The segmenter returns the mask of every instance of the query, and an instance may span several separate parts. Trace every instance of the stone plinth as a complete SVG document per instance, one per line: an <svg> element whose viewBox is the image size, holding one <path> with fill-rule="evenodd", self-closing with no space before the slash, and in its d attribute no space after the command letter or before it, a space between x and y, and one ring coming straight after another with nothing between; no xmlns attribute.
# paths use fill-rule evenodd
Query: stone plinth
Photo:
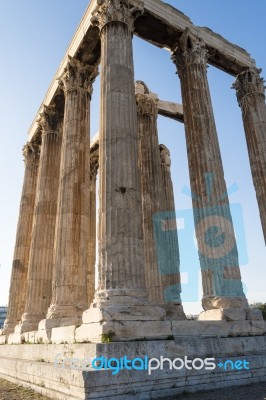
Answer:
<svg viewBox="0 0 266 400"><path fill-rule="evenodd" d="M190 337L180 337L175 340L147 341L142 341L126 343L86 344L52 345L36 345L0 346L0 377L6 379L20 383L54 399L63 400L83 400L84 398L108 400L127 400L133 398L137 400L165 398L169 396L175 398L181 393L212 389L265 381L266 371L265 365L266 355L266 336L256 337L226 338L206 337L201 339ZM125 356L131 360L137 357L141 360L164 357L176 362L177 367L181 365L181 360L193 361L197 358L213 358L215 370L195 369L188 364L191 369L184 368L177 370L170 367L169 360L164 362L163 369L158 368L150 371L150 375L146 369L140 371L123 369L113 376L114 369L96 371L91 367L92 359L104 357L108 360L114 357L118 359ZM229 359L233 363L237 362L243 364L244 360L250 364L240 370L223 364ZM82 371L83 365L88 366L86 371ZM196 367L201 364L197 360ZM217 366L222 363L222 367Z"/></svg>

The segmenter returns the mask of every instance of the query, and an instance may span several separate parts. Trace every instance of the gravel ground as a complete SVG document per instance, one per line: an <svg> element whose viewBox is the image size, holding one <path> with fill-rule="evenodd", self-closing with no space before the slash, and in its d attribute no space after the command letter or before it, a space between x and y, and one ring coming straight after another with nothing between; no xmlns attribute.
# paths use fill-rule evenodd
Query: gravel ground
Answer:
<svg viewBox="0 0 266 400"><path fill-rule="evenodd" d="M199 392L192 394L185 394L177 396L175 400L266 400L266 381L261 383L253 384L245 386L224 388L216 390L212 390L207 392ZM163 400L170 400L168 397Z"/></svg>
<svg viewBox="0 0 266 400"><path fill-rule="evenodd" d="M255 384L240 387L236 387L214 390L206 392L200 392L192 394L185 394L177 396L175 400L266 400L266 382ZM40 395L31 390L25 389L12 383L0 379L0 400L52 400ZM172 398L166 398L163 400L174 400L172 396Z"/></svg>
<svg viewBox="0 0 266 400"><path fill-rule="evenodd" d="M34 400L51 400L31 390L23 388L22 387L10 382L0 379L0 400L29 400L27 399Z"/></svg>

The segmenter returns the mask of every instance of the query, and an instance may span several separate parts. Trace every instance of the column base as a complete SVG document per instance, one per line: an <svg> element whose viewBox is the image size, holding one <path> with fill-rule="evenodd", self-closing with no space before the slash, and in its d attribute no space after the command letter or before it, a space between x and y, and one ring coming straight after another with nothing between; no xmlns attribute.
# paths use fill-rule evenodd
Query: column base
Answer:
<svg viewBox="0 0 266 400"><path fill-rule="evenodd" d="M3 330L2 328L0 331L0 337L1 335L5 336L3 335L8 335L14 333L14 332L16 325L19 322L14 322L7 320L6 320L4 324Z"/></svg>
<svg viewBox="0 0 266 400"><path fill-rule="evenodd" d="M262 321L263 319L262 312L257 309L245 309L240 307L238 308L223 308L204 311L198 316L197 320L200 321L247 321L245 320L252 321Z"/></svg>
<svg viewBox="0 0 266 400"><path fill-rule="evenodd" d="M45 320L42 320L40 323L41 329L52 329L50 328L78 325L82 324L82 313L86 308L86 306L81 307L70 305L51 305L49 309Z"/></svg>
<svg viewBox="0 0 266 400"><path fill-rule="evenodd" d="M186 315L184 312L182 304L166 303L168 304L161 304L158 306L162 308L165 310L166 314L166 320L187 320Z"/></svg>
<svg viewBox="0 0 266 400"><path fill-rule="evenodd" d="M125 304L129 306L134 305L146 305L150 304L146 290L128 289L109 289L107 290L98 290L95 294L95 298L92 304L97 304L97 306L101 304L106 305L106 304L113 305L125 305Z"/></svg>
<svg viewBox="0 0 266 400"><path fill-rule="evenodd" d="M76 341L81 342L103 342L124 340L149 339L163 339L171 336L171 322L166 320L166 312L162 307L155 305L149 303L145 291L123 290L110 290L112 291L97 292L95 298L89 309L84 312L82 317L83 325L76 329Z"/></svg>
<svg viewBox="0 0 266 400"><path fill-rule="evenodd" d="M239 296L229 297L209 296L205 296L202 300L202 306L205 311L224 308L224 309L229 308L242 308L246 310L250 308L249 307L246 297L242 296L242 297Z"/></svg>
<svg viewBox="0 0 266 400"><path fill-rule="evenodd" d="M82 317L78 318L74 317L67 317L63 318L59 318L55 319L52 318L48 319L48 318L41 320L38 326L38 330L41 331L45 331L50 330L54 328L64 327L71 326L78 326L82 324Z"/></svg>
<svg viewBox="0 0 266 400"><path fill-rule="evenodd" d="M40 320L45 316L43 315L39 315L27 313L26 313L22 315L22 317L21 321L15 328L15 333L24 333L28 332L35 331L39 328L38 327Z"/></svg>

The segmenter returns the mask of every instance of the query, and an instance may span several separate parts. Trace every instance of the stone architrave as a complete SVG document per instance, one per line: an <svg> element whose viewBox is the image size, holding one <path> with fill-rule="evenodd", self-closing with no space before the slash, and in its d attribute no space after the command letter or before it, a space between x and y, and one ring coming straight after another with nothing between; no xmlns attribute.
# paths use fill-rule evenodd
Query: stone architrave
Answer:
<svg viewBox="0 0 266 400"><path fill-rule="evenodd" d="M26 144L23 149L23 152L25 164L25 172L20 207L13 263L10 288L7 314L2 334L6 335L12 333L15 327L19 322L24 311L26 299L27 283L28 267L30 250L33 219L39 163L39 144L34 142Z"/></svg>
<svg viewBox="0 0 266 400"><path fill-rule="evenodd" d="M32 232L31 247L29 261L27 294L26 303L20 326L17 328L22 332L28 332L38 329L38 323L45 317L47 310L51 303L53 270L54 262L53 258L54 252L55 222L56 222L59 178L61 153L62 135L62 117L59 116L55 106L44 106L44 110L40 117L39 123L42 131L42 144L41 148L36 197Z"/></svg>
<svg viewBox="0 0 266 400"><path fill-rule="evenodd" d="M69 57L69 61L59 82L65 93L65 103L59 187L57 216L55 234L55 246L52 303L48 311L45 322L38 326L47 328L52 327L78 324L81 320L82 313L87 307L88 298L87 291L88 257L88 235L89 219L88 202L89 176L89 134L90 100L92 89L92 84L98 73L97 67L83 64L75 58Z"/></svg>
<svg viewBox="0 0 266 400"><path fill-rule="evenodd" d="M87 282L88 302L88 306L92 303L95 293L95 274L96 252L96 183L97 173L99 165L99 157L98 150L90 153L90 176L89 199L89 221L88 260L88 278Z"/></svg>
<svg viewBox="0 0 266 400"><path fill-rule="evenodd" d="M207 76L207 59L208 55L204 43L192 34L187 28L179 40L173 52L172 58L176 66L181 82L186 137L195 227L202 273L203 289L202 305L205 310L215 308L248 307L246 298L243 291L239 267L238 254L229 203L220 152Z"/></svg>
<svg viewBox="0 0 266 400"><path fill-rule="evenodd" d="M163 320L165 316L165 311L158 307L150 306L145 285L144 255L142 225L142 214L140 176L138 165L138 140L137 117L134 82L132 39L133 24L138 8L132 8L126 3L115 0L107 0L101 2L95 13L93 20L100 28L101 44L101 114L99 146L99 168L100 176L99 189L100 193L99 232L98 284L93 304L83 315L83 324L76 332L77 341L85 336L87 341L95 337L95 329L100 337L107 330L116 331L115 324L120 320L130 336L134 335L135 321Z"/></svg>
<svg viewBox="0 0 266 400"><path fill-rule="evenodd" d="M253 181L256 193L265 242L266 242L266 115L265 92L264 80L259 75L261 70L253 68L255 69L248 69L238 75L233 87L236 91L238 102L242 112L242 116L244 125Z"/></svg>

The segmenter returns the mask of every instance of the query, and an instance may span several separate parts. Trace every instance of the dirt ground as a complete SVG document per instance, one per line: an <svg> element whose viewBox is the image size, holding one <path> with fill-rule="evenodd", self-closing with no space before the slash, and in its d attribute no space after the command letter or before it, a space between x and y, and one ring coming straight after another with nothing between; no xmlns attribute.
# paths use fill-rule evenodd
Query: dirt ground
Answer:
<svg viewBox="0 0 266 400"><path fill-rule="evenodd" d="M0 379L0 400L28 400L26 399L35 400L51 400L31 390L23 388L15 384Z"/></svg>
<svg viewBox="0 0 266 400"><path fill-rule="evenodd" d="M185 394L177 396L175 400L266 400L266 382L262 383L245 386L229 388L215 390L207 392L200 392L193 394ZM0 379L0 400L52 400L40 395L30 390L22 388L12 383ZM170 398L166 398L163 400L170 400Z"/></svg>
<svg viewBox="0 0 266 400"><path fill-rule="evenodd" d="M199 392L192 394L185 394L177 396L175 400L266 400L266 382L261 383L238 387L232 387L215 390L213 390L206 392ZM168 398L163 399L168 400Z"/></svg>

